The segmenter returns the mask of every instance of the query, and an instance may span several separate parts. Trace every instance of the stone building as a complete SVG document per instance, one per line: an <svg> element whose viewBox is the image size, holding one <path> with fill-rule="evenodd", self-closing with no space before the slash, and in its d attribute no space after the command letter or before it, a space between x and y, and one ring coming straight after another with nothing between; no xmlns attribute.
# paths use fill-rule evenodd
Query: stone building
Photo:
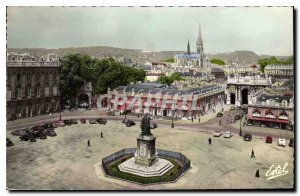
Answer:
<svg viewBox="0 0 300 196"><path fill-rule="evenodd" d="M187 49L186 53L180 54L175 55L174 59L175 61L175 67L191 67L189 68L195 67L202 71L207 72L209 71L209 62L204 53L203 40L201 33L201 29L199 24L199 32L198 37L196 43L196 53L192 53L190 49L190 44L188 39Z"/></svg>
<svg viewBox="0 0 300 196"><path fill-rule="evenodd" d="M55 112L59 112L60 97L59 84L60 76L59 74L60 70L59 59L54 55L48 55L47 57L39 58L32 57L28 54L18 54L12 53L7 55L6 67L7 71L6 73L7 79L6 84L7 116L7 120L11 120Z"/></svg>
<svg viewBox="0 0 300 196"><path fill-rule="evenodd" d="M293 129L294 115L294 97L289 95L290 96L284 95L286 94L280 95L261 94L257 97L253 97L250 101L248 107L248 114L247 118L249 124L261 126L274 128L289 129Z"/></svg>
<svg viewBox="0 0 300 196"><path fill-rule="evenodd" d="M185 90L178 90L172 86L170 87L164 84L152 83L139 83L126 86L121 86L109 92L106 96L109 97L106 101L101 103L104 106L110 105L109 108L119 112L129 111L136 114L144 113L148 113L155 116L170 116L175 115L179 117L195 117L220 110L225 103L224 88L216 84ZM132 101L134 101L132 108L128 109ZM171 103L175 103L177 107L173 108ZM126 97L127 101L124 101L122 97Z"/></svg>
<svg viewBox="0 0 300 196"><path fill-rule="evenodd" d="M247 105L252 96L257 96L255 95L266 87L270 86L272 84L271 79L270 77L262 76L258 75L250 76L244 76L236 75L233 77L229 77L227 81L226 94L226 103L229 104L233 104L237 106L241 106L241 105L245 104Z"/></svg>
<svg viewBox="0 0 300 196"><path fill-rule="evenodd" d="M294 77L294 66L292 65L267 65L265 68L265 74L272 77L272 78L279 79L289 79Z"/></svg>

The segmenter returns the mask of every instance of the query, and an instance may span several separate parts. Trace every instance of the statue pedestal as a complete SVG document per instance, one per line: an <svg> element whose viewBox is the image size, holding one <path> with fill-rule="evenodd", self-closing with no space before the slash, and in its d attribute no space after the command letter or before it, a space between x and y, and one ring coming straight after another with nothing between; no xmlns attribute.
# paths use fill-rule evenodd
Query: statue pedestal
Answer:
<svg viewBox="0 0 300 196"><path fill-rule="evenodd" d="M137 149L135 153L135 163L145 166L151 166L151 165L154 161L156 157L155 143L156 137L155 137L152 135L139 135L139 137L137 139Z"/></svg>

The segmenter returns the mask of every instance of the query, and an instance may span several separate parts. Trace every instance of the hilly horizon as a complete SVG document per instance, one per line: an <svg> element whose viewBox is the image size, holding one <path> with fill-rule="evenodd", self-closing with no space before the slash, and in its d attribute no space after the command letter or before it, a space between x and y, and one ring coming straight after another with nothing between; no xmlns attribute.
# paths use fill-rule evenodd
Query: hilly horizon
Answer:
<svg viewBox="0 0 300 196"><path fill-rule="evenodd" d="M28 53L33 56L37 57L41 57L50 54L55 54L60 57L66 54L71 53L78 53L87 54L93 57L99 58L112 57L119 59L120 58L130 58L137 62L154 61L158 61L166 59L173 58L177 54L183 53L186 51L161 51L157 52L151 51L147 51L139 49L129 49L113 47L105 46L94 46L88 47L70 47L54 49L40 48L7 48L8 53L12 52L19 53ZM206 53L206 56L210 59L215 58L220 59L228 63L235 62L238 58L239 62L252 63L257 63L258 60L262 58L267 58L271 56L274 56L279 59L286 59L291 56L261 55L252 51L243 50L239 51L230 52L214 53Z"/></svg>

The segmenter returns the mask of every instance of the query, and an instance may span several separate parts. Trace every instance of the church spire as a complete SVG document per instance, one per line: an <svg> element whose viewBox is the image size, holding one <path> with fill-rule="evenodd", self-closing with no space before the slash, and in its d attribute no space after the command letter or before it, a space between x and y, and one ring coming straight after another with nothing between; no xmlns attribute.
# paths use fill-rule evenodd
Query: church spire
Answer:
<svg viewBox="0 0 300 196"><path fill-rule="evenodd" d="M198 36L197 40L196 45L197 52L198 54L203 53L203 41L201 33L201 25L199 22L199 29Z"/></svg>
<svg viewBox="0 0 300 196"><path fill-rule="evenodd" d="M188 55L190 55L190 48L189 39L188 39L187 52Z"/></svg>

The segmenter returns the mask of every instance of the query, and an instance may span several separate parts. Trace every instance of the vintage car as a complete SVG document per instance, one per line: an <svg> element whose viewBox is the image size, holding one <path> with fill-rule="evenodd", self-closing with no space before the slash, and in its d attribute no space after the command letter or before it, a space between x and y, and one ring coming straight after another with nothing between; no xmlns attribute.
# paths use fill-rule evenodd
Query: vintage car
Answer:
<svg viewBox="0 0 300 196"><path fill-rule="evenodd" d="M29 141L31 136L28 134L23 134L25 135L20 135L19 138L21 141Z"/></svg>
<svg viewBox="0 0 300 196"><path fill-rule="evenodd" d="M222 132L220 131L214 131L213 136L216 137L220 137L222 134Z"/></svg>
<svg viewBox="0 0 300 196"><path fill-rule="evenodd" d="M104 126L107 122L107 120L102 118L97 118L96 121L98 124L104 124Z"/></svg>
<svg viewBox="0 0 300 196"><path fill-rule="evenodd" d="M37 141L36 137L32 136L31 135L29 141L32 142L36 142Z"/></svg>
<svg viewBox="0 0 300 196"><path fill-rule="evenodd" d="M126 125L126 127L130 127L135 125L136 123L135 122L131 120L127 120Z"/></svg>
<svg viewBox="0 0 300 196"><path fill-rule="evenodd" d="M95 119L89 119L89 123L92 124L96 124L97 123Z"/></svg>
<svg viewBox="0 0 300 196"><path fill-rule="evenodd" d="M106 113L106 115L113 116L115 116L115 112L114 111L110 111Z"/></svg>
<svg viewBox="0 0 300 196"><path fill-rule="evenodd" d="M266 143L272 143L273 140L271 136L267 136L266 139Z"/></svg>
<svg viewBox="0 0 300 196"><path fill-rule="evenodd" d="M244 136L244 141L251 141L252 139L252 134L248 133L247 132Z"/></svg>
<svg viewBox="0 0 300 196"><path fill-rule="evenodd" d="M86 124L86 119L85 118L81 118L80 121L82 124Z"/></svg>
<svg viewBox="0 0 300 196"><path fill-rule="evenodd" d="M231 138L233 136L231 132L230 131L226 131L223 137L226 138Z"/></svg>
<svg viewBox="0 0 300 196"><path fill-rule="evenodd" d="M57 136L56 132L53 130L46 130L46 135L52 137Z"/></svg>
<svg viewBox="0 0 300 196"><path fill-rule="evenodd" d="M78 123L77 119L71 119L70 122L71 120L72 124L78 124Z"/></svg>
<svg viewBox="0 0 300 196"><path fill-rule="evenodd" d="M15 136L20 136L22 131L23 130L17 129L19 130L14 130L10 133Z"/></svg>
<svg viewBox="0 0 300 196"><path fill-rule="evenodd" d="M223 115L223 113L222 112L218 112L217 115L217 117L222 117Z"/></svg>
<svg viewBox="0 0 300 196"><path fill-rule="evenodd" d="M68 125L69 126L73 124L72 120L64 120L65 125Z"/></svg>
<svg viewBox="0 0 300 196"><path fill-rule="evenodd" d="M285 139L283 138L279 138L278 141L278 146L282 146L285 147Z"/></svg>
<svg viewBox="0 0 300 196"><path fill-rule="evenodd" d="M6 147L9 147L14 145L12 141L8 138L6 138Z"/></svg>
<svg viewBox="0 0 300 196"><path fill-rule="evenodd" d="M64 127L65 125L64 121L62 120L60 121L58 121L54 122L54 124L60 127Z"/></svg>

